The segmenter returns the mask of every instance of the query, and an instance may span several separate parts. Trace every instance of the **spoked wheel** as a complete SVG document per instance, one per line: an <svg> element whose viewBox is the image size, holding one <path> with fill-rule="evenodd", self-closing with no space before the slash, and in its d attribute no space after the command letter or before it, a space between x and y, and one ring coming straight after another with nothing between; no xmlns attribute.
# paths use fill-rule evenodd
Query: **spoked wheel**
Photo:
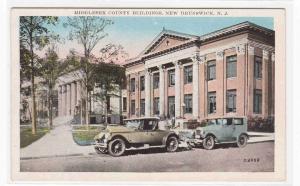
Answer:
<svg viewBox="0 0 300 186"><path fill-rule="evenodd" d="M125 143L123 139L118 138L113 140L109 143L108 147L108 151L111 156L116 156L114 157L121 156L125 151Z"/></svg>
<svg viewBox="0 0 300 186"><path fill-rule="evenodd" d="M203 146L206 150L210 150L214 148L215 144L215 140L213 136L210 135L206 137L203 141Z"/></svg>
<svg viewBox="0 0 300 186"><path fill-rule="evenodd" d="M107 149L98 147L95 147L95 152L98 154L106 154L107 153Z"/></svg>
<svg viewBox="0 0 300 186"><path fill-rule="evenodd" d="M240 135L237 141L237 146L241 148L245 147L247 144L248 137L244 134L243 134L241 135Z"/></svg>
<svg viewBox="0 0 300 186"><path fill-rule="evenodd" d="M177 138L173 136L172 136L168 138L166 145L166 150L169 152L174 152L178 149L179 143Z"/></svg>

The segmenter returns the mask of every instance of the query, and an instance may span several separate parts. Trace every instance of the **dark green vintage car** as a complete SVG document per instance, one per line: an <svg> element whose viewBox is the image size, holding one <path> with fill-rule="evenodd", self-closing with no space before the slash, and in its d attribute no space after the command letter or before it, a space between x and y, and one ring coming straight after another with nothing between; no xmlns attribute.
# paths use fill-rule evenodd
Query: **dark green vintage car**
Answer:
<svg viewBox="0 0 300 186"><path fill-rule="evenodd" d="M111 156L120 156L126 151L124 150L144 149L157 147L164 148L169 152L172 152L176 151L179 145L179 140L178 136L175 132L171 131L161 130L158 127L159 118L153 117L143 117L145 118L130 119L124 120L123 125L108 125L105 130L101 131L95 138L95 149L97 153L104 153L108 152Z"/></svg>
<svg viewBox="0 0 300 186"><path fill-rule="evenodd" d="M207 119L205 125L206 126L198 127L195 131L194 129L193 137L189 137L189 142L196 145L202 144L205 149L210 150L214 148L216 143L217 144L228 143L233 143L237 144L238 147L245 147L249 138L249 136L247 133L247 118L243 117L223 117L219 118L215 118Z"/></svg>

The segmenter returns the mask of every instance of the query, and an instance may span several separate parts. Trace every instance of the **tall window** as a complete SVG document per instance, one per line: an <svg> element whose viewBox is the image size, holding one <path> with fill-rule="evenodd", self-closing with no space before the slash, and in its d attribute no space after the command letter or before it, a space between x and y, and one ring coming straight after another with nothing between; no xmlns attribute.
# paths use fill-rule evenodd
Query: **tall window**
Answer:
<svg viewBox="0 0 300 186"><path fill-rule="evenodd" d="M145 115L145 99L141 99L140 102L140 115L143 116Z"/></svg>
<svg viewBox="0 0 300 186"><path fill-rule="evenodd" d="M236 112L236 91L235 89L233 90L227 90L227 94L226 105L226 111L229 112Z"/></svg>
<svg viewBox="0 0 300 186"><path fill-rule="evenodd" d="M135 92L135 78L131 78L130 83L130 90L131 92Z"/></svg>
<svg viewBox="0 0 300 186"><path fill-rule="evenodd" d="M254 77L257 78L262 78L262 58L257 56L255 56L254 71Z"/></svg>
<svg viewBox="0 0 300 186"><path fill-rule="evenodd" d="M228 78L232 77L236 77L237 75L237 56L235 55L233 56L228 56L226 59L226 77Z"/></svg>
<svg viewBox="0 0 300 186"><path fill-rule="evenodd" d="M184 95L185 110L185 113L192 113L192 94L188 94Z"/></svg>
<svg viewBox="0 0 300 186"><path fill-rule="evenodd" d="M216 61L214 60L210 60L212 61L208 61L207 66L207 78L208 80L212 80L216 79Z"/></svg>
<svg viewBox="0 0 300 186"><path fill-rule="evenodd" d="M159 88L159 73L155 73L154 75L153 73L153 88L155 89Z"/></svg>
<svg viewBox="0 0 300 186"><path fill-rule="evenodd" d="M254 105L253 112L258 114L262 113L262 91L258 89L255 89L254 92L254 102L253 107Z"/></svg>
<svg viewBox="0 0 300 186"><path fill-rule="evenodd" d="M192 83L193 78L192 74L193 76L193 70L192 65L188 66L185 66L184 69L184 82L185 84Z"/></svg>
<svg viewBox="0 0 300 186"><path fill-rule="evenodd" d="M159 99L157 96L155 99L154 97L153 107L153 111L154 115L159 115Z"/></svg>
<svg viewBox="0 0 300 186"><path fill-rule="evenodd" d="M216 92L208 92L208 112L209 114L217 112L216 111Z"/></svg>
<svg viewBox="0 0 300 186"><path fill-rule="evenodd" d="M131 100L131 114L134 115L135 115L135 100Z"/></svg>
<svg viewBox="0 0 300 186"><path fill-rule="evenodd" d="M127 111L127 98L125 97L123 97L123 110L124 112Z"/></svg>
<svg viewBox="0 0 300 186"><path fill-rule="evenodd" d="M175 97L173 96L169 96L168 99L168 118L171 118L175 116Z"/></svg>
<svg viewBox="0 0 300 186"><path fill-rule="evenodd" d="M168 77L169 87L176 85L175 84L175 70L169 70L168 73Z"/></svg>
<svg viewBox="0 0 300 186"><path fill-rule="evenodd" d="M140 90L143 91L144 91L145 87L145 76L141 76L140 79Z"/></svg>

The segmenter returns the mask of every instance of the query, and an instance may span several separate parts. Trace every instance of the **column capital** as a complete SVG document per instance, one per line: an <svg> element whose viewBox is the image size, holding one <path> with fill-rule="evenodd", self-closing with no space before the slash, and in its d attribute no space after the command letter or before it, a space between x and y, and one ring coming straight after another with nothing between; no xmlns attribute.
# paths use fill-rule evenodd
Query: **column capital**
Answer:
<svg viewBox="0 0 300 186"><path fill-rule="evenodd" d="M264 58L268 59L269 57L269 51L265 50L263 50L263 58Z"/></svg>
<svg viewBox="0 0 300 186"><path fill-rule="evenodd" d="M248 54L250 55L254 55L254 47L250 45L248 45Z"/></svg>
<svg viewBox="0 0 300 186"><path fill-rule="evenodd" d="M162 64L157 66L160 71L162 70L163 72L165 69L165 65Z"/></svg>
<svg viewBox="0 0 300 186"><path fill-rule="evenodd" d="M274 62L275 62L275 52L272 52L271 57L271 61Z"/></svg>
<svg viewBox="0 0 300 186"><path fill-rule="evenodd" d="M223 59L224 55L224 50L220 50L222 51L217 51L216 54L216 59L219 60Z"/></svg>
<svg viewBox="0 0 300 186"><path fill-rule="evenodd" d="M183 64L179 61L178 61L171 62L175 65L173 66L180 68L182 65Z"/></svg>
<svg viewBox="0 0 300 186"><path fill-rule="evenodd" d="M245 44L240 44L235 46L236 52L238 55L242 55L245 54Z"/></svg>

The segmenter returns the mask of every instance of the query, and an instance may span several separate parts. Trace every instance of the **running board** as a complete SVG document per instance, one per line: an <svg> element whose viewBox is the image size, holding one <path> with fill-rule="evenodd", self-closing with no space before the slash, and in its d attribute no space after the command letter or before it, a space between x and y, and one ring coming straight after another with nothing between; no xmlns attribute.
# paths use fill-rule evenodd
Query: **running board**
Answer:
<svg viewBox="0 0 300 186"><path fill-rule="evenodd" d="M164 145L153 146L147 145L145 145L141 147L134 147L126 148L126 150L140 150L154 148L163 148L166 146Z"/></svg>

